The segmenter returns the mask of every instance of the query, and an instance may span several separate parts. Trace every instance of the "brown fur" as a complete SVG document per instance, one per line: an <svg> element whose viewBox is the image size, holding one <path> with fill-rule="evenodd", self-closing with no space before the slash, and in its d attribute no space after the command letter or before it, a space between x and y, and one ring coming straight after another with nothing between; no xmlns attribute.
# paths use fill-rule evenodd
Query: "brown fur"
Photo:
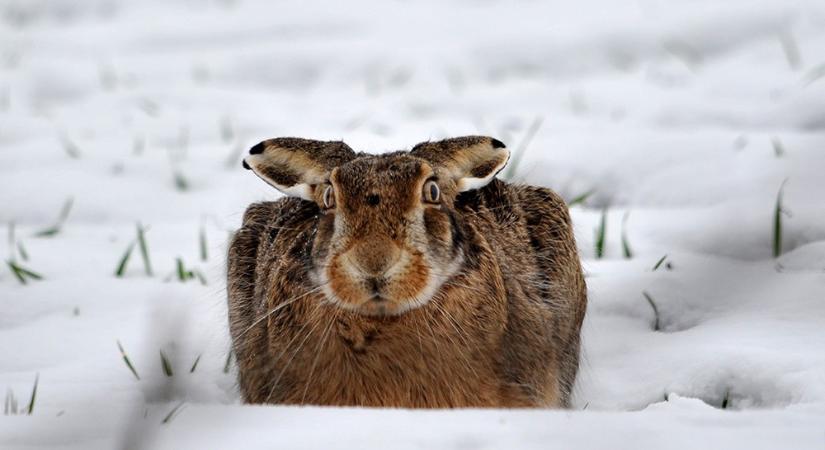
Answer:
<svg viewBox="0 0 825 450"><path fill-rule="evenodd" d="M230 330L237 359L240 388L245 402L264 403L408 407L566 407L578 367L579 333L585 310L586 290L566 205L554 192L543 188L513 185L494 179L482 188L459 193L459 174L476 178L501 165L503 144L488 138L471 137L418 145L413 151L382 155L342 154L330 168L328 183L318 183L316 169L326 162L311 162L314 181L308 184L315 202L294 198L250 205L230 247L228 281ZM421 188L427 179L436 179L442 193L439 204L428 204L421 199ZM267 151L283 152L284 142L273 139L257 162L261 174L271 159ZM323 190L334 185L335 208L323 208ZM289 152L313 159L318 155L300 142ZM433 295L425 296L426 287L436 285Z"/></svg>

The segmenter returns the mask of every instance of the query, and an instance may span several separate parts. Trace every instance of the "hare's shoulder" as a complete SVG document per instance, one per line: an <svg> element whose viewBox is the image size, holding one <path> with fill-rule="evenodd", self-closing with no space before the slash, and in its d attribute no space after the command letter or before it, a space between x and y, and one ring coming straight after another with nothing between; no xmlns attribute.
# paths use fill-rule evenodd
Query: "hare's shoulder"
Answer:
<svg viewBox="0 0 825 450"><path fill-rule="evenodd" d="M548 247L555 247L561 244L573 243L573 234L572 225L568 208L563 199L556 193L550 189L541 187L526 185L513 186L513 187L529 233L534 240L533 245L539 250L544 250Z"/></svg>
<svg viewBox="0 0 825 450"><path fill-rule="evenodd" d="M242 281L245 286L253 286L257 266L260 262L278 260L294 247L303 245L301 234L307 232L317 219L317 206L313 203L295 198L285 197L275 201L254 203L249 206L244 213L242 226L234 235L229 248L228 269L229 282ZM264 257L263 261L258 256Z"/></svg>

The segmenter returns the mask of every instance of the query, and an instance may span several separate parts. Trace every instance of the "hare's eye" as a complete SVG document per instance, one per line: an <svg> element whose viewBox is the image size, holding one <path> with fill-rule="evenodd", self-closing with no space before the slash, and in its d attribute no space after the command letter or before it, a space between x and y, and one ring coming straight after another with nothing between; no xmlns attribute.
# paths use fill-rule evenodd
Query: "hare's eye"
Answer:
<svg viewBox="0 0 825 450"><path fill-rule="evenodd" d="M329 209L335 207L335 201L334 192L332 186L328 185L325 189L323 195L323 199L324 207Z"/></svg>
<svg viewBox="0 0 825 450"><path fill-rule="evenodd" d="M440 188L434 180L428 180L424 185L422 194L425 202L432 203L438 203L440 200Z"/></svg>

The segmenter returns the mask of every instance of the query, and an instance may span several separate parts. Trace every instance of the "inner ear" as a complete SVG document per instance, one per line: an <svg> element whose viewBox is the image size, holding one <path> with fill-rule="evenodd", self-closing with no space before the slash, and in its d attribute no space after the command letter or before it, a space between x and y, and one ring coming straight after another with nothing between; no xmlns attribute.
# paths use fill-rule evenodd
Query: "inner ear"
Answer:
<svg viewBox="0 0 825 450"><path fill-rule="evenodd" d="M486 185L506 166L510 155L509 151L501 141L490 137L480 136L468 136L464 137L453 138L435 142L425 142L417 145L410 151L412 155L426 159L432 164L445 169L455 182L459 192L480 188Z"/></svg>
<svg viewBox="0 0 825 450"><path fill-rule="evenodd" d="M298 138L276 138L261 142L250 149L249 154L244 160L243 166L249 169L266 182L285 194L314 202L314 188L328 179L331 170L356 158L353 150L342 141L321 141Z"/></svg>

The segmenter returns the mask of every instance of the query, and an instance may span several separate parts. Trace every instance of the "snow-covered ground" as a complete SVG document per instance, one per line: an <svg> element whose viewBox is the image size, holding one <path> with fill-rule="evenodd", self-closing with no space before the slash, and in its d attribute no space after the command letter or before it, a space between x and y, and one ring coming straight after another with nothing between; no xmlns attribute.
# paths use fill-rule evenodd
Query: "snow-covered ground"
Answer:
<svg viewBox="0 0 825 450"><path fill-rule="evenodd" d="M0 360L0 397L17 400L19 413L0 416L0 448L563 448L825 448L825 81L825 5L822 0L556 1L286 2L239 0L4 0L0 8ZM488 134L505 141L516 153L506 178L552 187L569 200L591 193L571 210L591 290L581 369L572 411L419 411L240 406L232 368L225 371L228 347L223 273L227 238L249 202L276 198L279 194L239 167L241 153L261 139L287 135L345 140L356 149L372 151L407 148L420 141L464 134ZM773 257L776 202L782 183L781 257ZM138 222L143 227L153 274L147 277L136 239ZM35 235L54 224L68 200L72 206L60 230L50 238ZM6 260L43 276L19 283ZM176 258L206 279L177 280ZM606 217L604 256L597 259L595 231ZM113 275L129 247L132 252L121 278ZM26 413L36 376L39 381L32 415ZM121 343L140 379L125 364L117 344ZM160 352L167 357L173 376L164 375ZM622 235L633 253L624 257Z"/></svg>

